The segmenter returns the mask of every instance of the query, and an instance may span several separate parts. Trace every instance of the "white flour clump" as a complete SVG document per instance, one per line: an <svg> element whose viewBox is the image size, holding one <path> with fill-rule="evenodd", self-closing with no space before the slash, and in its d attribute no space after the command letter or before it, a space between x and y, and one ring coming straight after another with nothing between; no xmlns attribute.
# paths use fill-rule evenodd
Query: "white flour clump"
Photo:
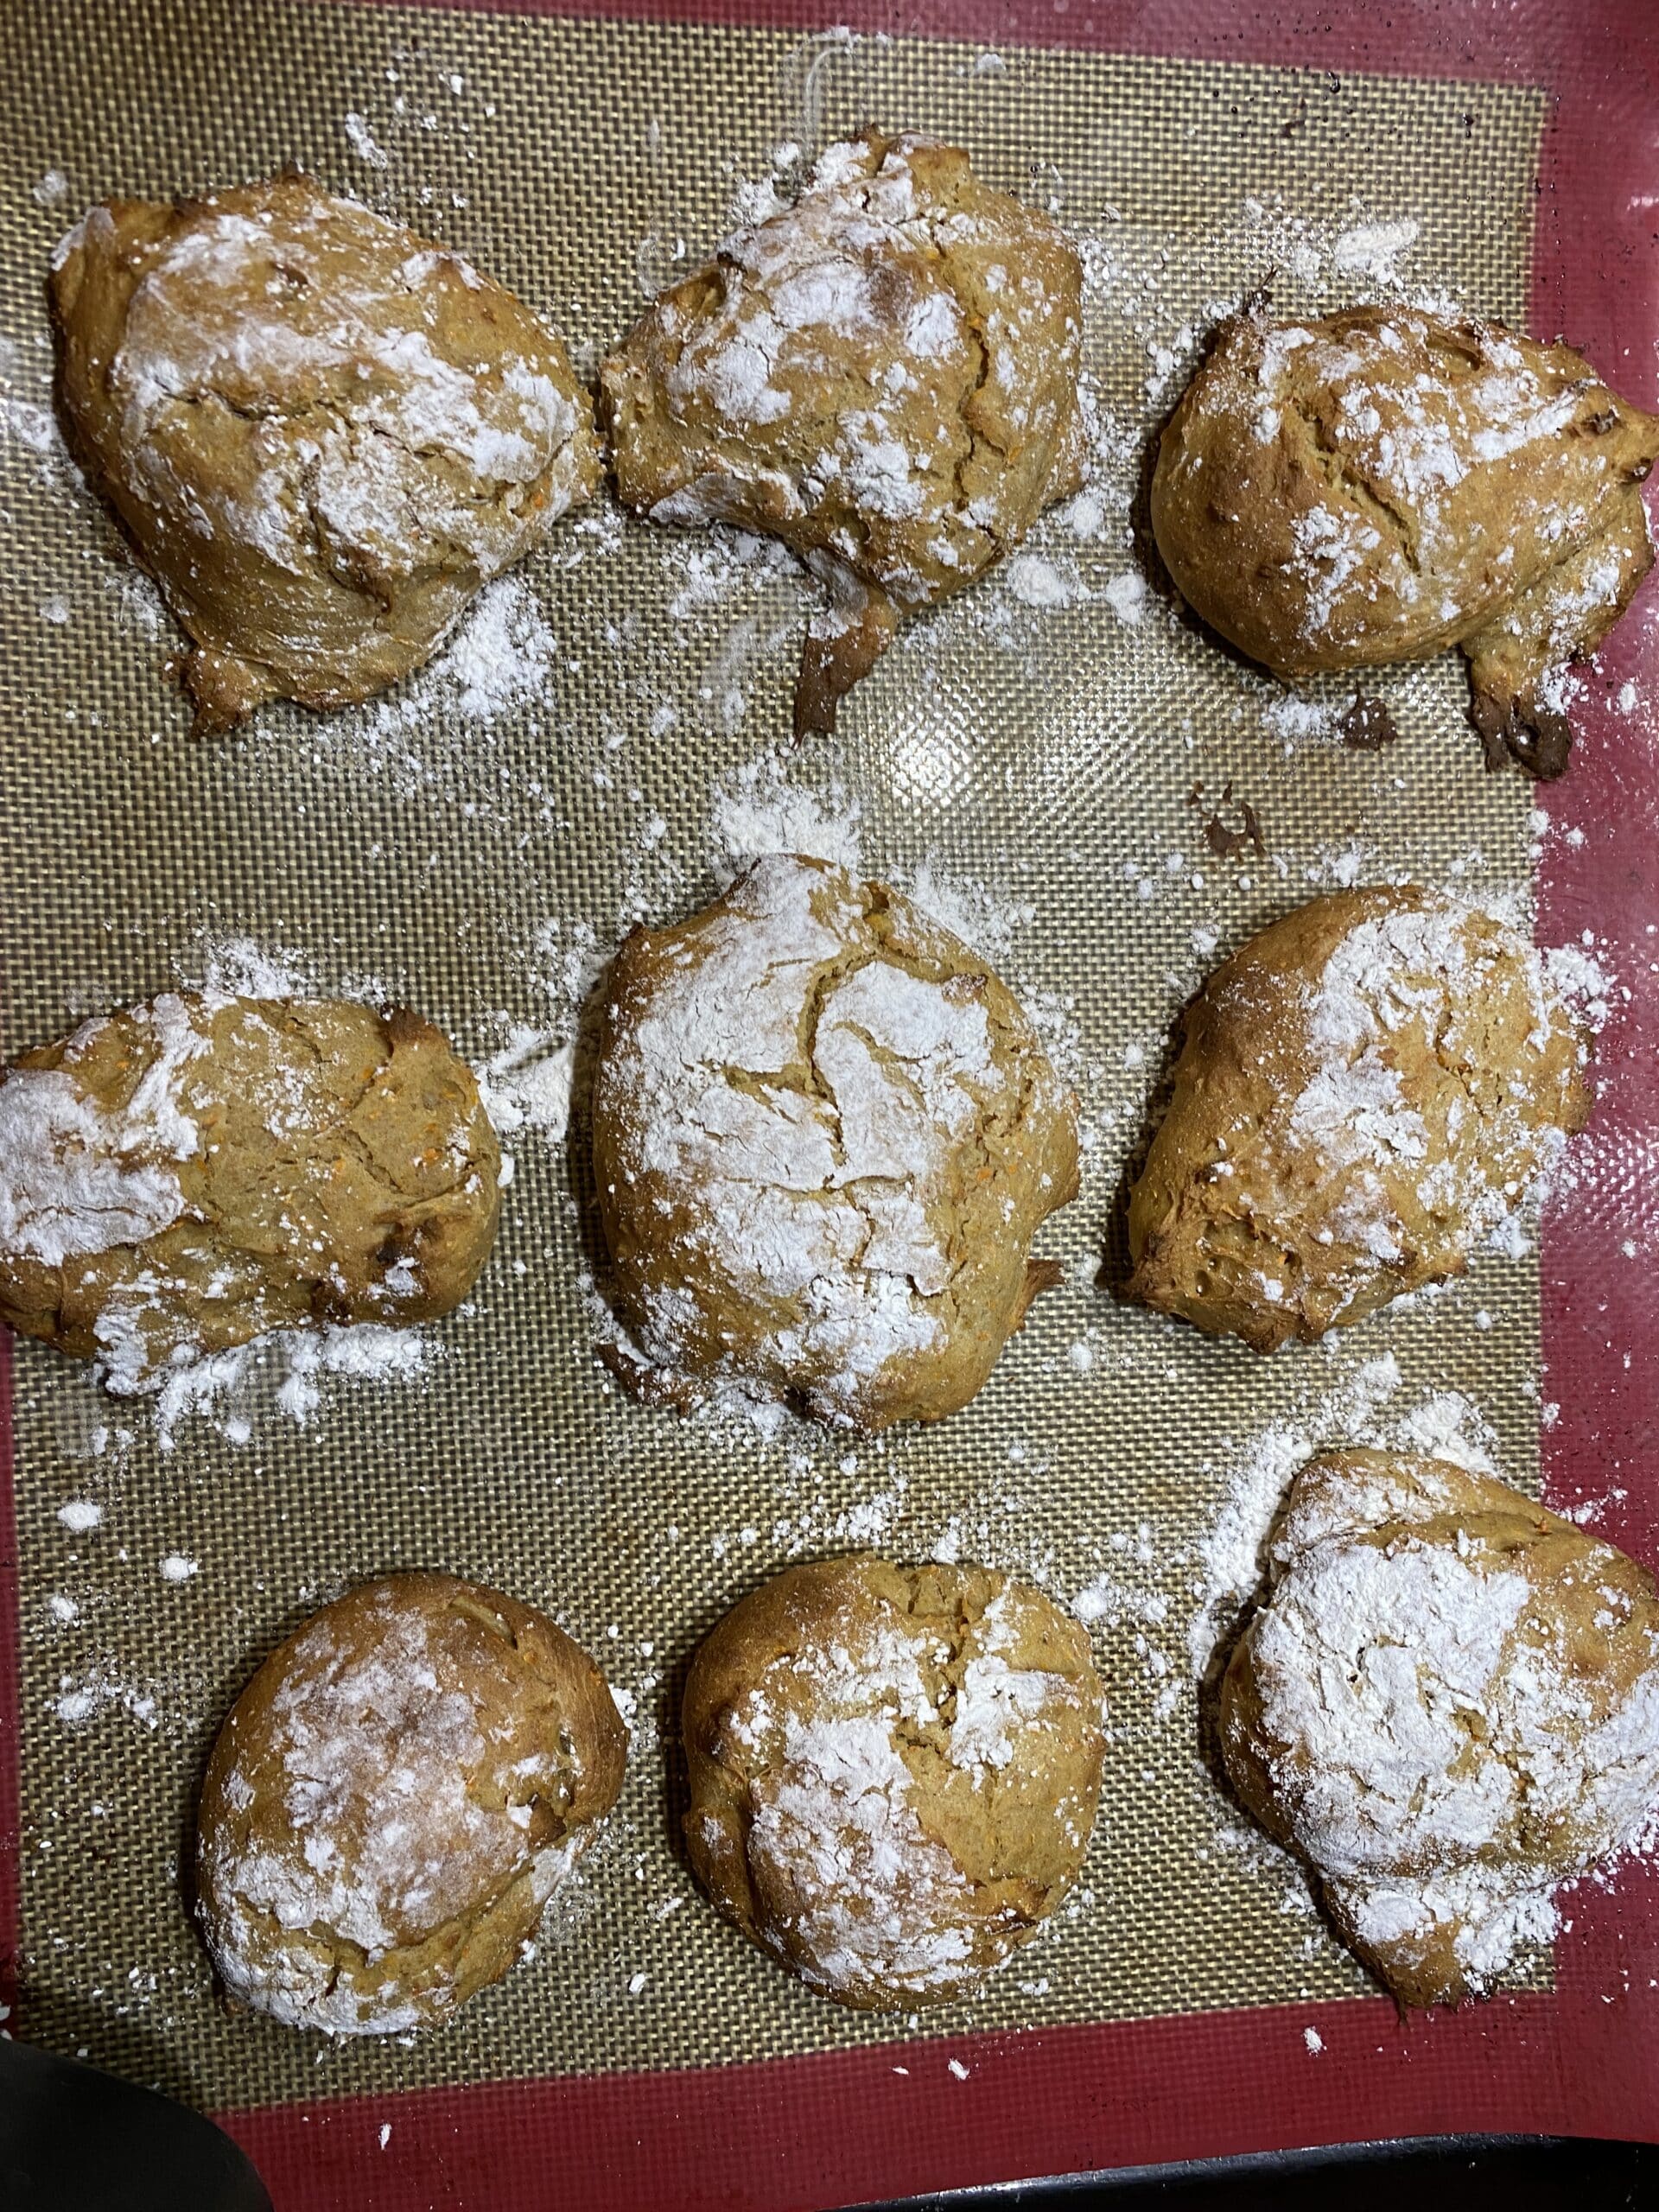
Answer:
<svg viewBox="0 0 1659 2212"><path fill-rule="evenodd" d="M382 1384L410 1384L426 1374L441 1351L438 1338L427 1330L366 1322L348 1326L331 1325L320 1332L274 1331L220 1354L174 1362L160 1370L124 1361L118 1344L94 1366L100 1381L117 1396L144 1407L162 1452L175 1449L177 1428L187 1421L203 1421L230 1444L241 1447L251 1442L261 1420L275 1414L304 1427L322 1405L327 1379Z"/></svg>
<svg viewBox="0 0 1659 2212"><path fill-rule="evenodd" d="M486 1110L499 1135L505 1140L527 1132L551 1148L562 1145L567 1134L576 1065L576 1027L582 1007L605 966L604 956L593 927L582 920L569 924L551 918L537 930L527 966L531 989L548 1008L550 1018L542 1024L499 1017L506 1030L502 1046L473 1068ZM504 1183L512 1179L511 1163L504 1155Z"/></svg>
<svg viewBox="0 0 1659 2212"><path fill-rule="evenodd" d="M361 727L372 747L462 721L482 732L544 700L558 656L557 642L531 587L521 575L514 573L499 577L480 592L445 645L428 665L392 695L363 711Z"/></svg>
<svg viewBox="0 0 1659 2212"><path fill-rule="evenodd" d="M1007 897L952 868L938 854L929 854L899 882L919 907L988 959L1000 965L1012 952L1016 934L1036 920L1037 908L1033 901Z"/></svg>
<svg viewBox="0 0 1659 2212"><path fill-rule="evenodd" d="M1024 607L1044 611L1069 609L1089 601L1093 596L1074 563L1058 563L1031 551L1014 555L1004 565L1003 587Z"/></svg>
<svg viewBox="0 0 1659 2212"><path fill-rule="evenodd" d="M444 656L441 677L445 692L454 690L454 709L468 721L487 723L537 697L543 690L556 652L556 640L529 584L518 574L502 577L481 593ZM448 699L433 704L448 708Z"/></svg>
<svg viewBox="0 0 1659 2212"><path fill-rule="evenodd" d="M200 976L189 978L208 996L219 1001L230 996L244 996L279 1001L322 995L315 970L308 957L290 948L263 944L246 935L224 936L207 934L200 939L196 956Z"/></svg>
<svg viewBox="0 0 1659 2212"><path fill-rule="evenodd" d="M474 1070L486 1110L499 1135L505 1139L529 1128L550 1145L563 1143L568 1128L576 1047L574 1039L557 1039L550 1031L514 1024L503 1047Z"/></svg>
<svg viewBox="0 0 1659 2212"><path fill-rule="evenodd" d="M1364 276L1382 283L1394 283L1396 261L1415 244L1421 226L1414 219L1402 218L1393 220L1358 225L1339 234L1331 248L1331 266L1340 276Z"/></svg>
<svg viewBox="0 0 1659 2212"><path fill-rule="evenodd" d="M80 1729L109 1708L118 1708L152 1732L161 1726L160 1700L152 1690L124 1679L111 1664L100 1662L78 1676L66 1674L59 1677L57 1694L49 1701L54 1716L67 1727Z"/></svg>
<svg viewBox="0 0 1659 2212"><path fill-rule="evenodd" d="M709 838L709 858L721 881L728 881L757 858L777 854L797 854L835 862L856 875L862 871L860 804L833 776L823 794L789 779L787 760L770 752L738 767L713 788Z"/></svg>

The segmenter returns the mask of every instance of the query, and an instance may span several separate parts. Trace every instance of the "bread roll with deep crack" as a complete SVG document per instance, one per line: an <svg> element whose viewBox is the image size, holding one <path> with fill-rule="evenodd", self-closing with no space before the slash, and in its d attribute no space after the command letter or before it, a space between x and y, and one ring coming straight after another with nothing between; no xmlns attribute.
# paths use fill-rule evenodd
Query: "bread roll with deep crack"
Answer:
<svg viewBox="0 0 1659 2212"><path fill-rule="evenodd" d="M868 1554L790 1568L741 1602L700 1647L687 1679L683 1714L690 1791L684 1830L692 1866L715 1904L742 1931L823 1995L866 2009L904 2009L957 2000L1036 1931L1074 1881L1092 1832L1103 1758L1102 1692L1084 1628L1036 1588L988 1569L931 1564L906 1570Z"/></svg>
<svg viewBox="0 0 1659 2212"><path fill-rule="evenodd" d="M732 1391L863 1431L943 1417L971 1400L1055 1266L1029 1258L1034 1230L1077 1189L1077 1107L1010 992L968 947L897 893L809 857L774 855L759 861L709 908L673 929L633 931L619 952L601 1007L593 1100L594 1161L613 1301L627 1336L611 1352L619 1372L641 1395L689 1408Z"/></svg>

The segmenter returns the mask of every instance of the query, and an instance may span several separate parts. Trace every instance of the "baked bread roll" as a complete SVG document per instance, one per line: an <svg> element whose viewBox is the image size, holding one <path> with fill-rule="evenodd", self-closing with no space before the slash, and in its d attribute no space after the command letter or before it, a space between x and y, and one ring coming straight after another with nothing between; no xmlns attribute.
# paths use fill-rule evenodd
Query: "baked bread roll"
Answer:
<svg viewBox="0 0 1659 2212"><path fill-rule="evenodd" d="M1503 921L1446 898L1409 886L1323 896L1268 927L1220 966L1188 1010L1170 1102L1129 1198L1130 1296L1265 1351L1357 1322L1396 1297L1462 1270L1472 1249L1510 1222L1589 1111L1587 1020L1567 994L1586 981L1583 956L1540 955Z"/></svg>
<svg viewBox="0 0 1659 2212"><path fill-rule="evenodd" d="M1421 658L1457 643L1471 660L1474 718L1494 766L1509 753L1538 775L1560 773L1569 738L1555 681L1567 662L1592 652L1628 603L1653 559L1639 486L1659 452L1659 420L1618 399L1571 347L1541 345L1488 321L1447 320L1402 306L1357 308L1319 321L1281 323L1255 309L1225 322L1162 435L1151 492L1151 518L1159 549L1179 589L1199 615L1240 650L1289 681L1325 671Z"/></svg>
<svg viewBox="0 0 1659 2212"><path fill-rule="evenodd" d="M1648 1570L1497 1482L1443 1461L1351 1449L1319 1457L1299 1475L1270 1550L1270 1590L1231 1657L1221 1688L1221 1740L1227 1771L1243 1804L1268 1833L1301 1854L1319 1876L1339 1933L1404 2005L1451 2004L1488 1989L1520 1948L1554 1932L1551 1891L1634 1840L1659 1799L1659 1603Z"/></svg>
<svg viewBox="0 0 1659 2212"><path fill-rule="evenodd" d="M368 1582L321 1609L264 1662L237 1700L212 1751L198 1814L197 1910L205 1941L229 1999L289 2025L344 2035L405 2032L441 2020L506 1973L536 1933L547 1904L618 1797L625 1768L626 1734L601 1671L551 1620L513 1599L443 1574L412 1572Z"/></svg>
<svg viewBox="0 0 1659 2212"><path fill-rule="evenodd" d="M953 2001L1033 1934L1071 1885L1092 1833L1103 1758L1102 1692L1084 1628L1037 1589L988 1569L931 1565L906 1570L865 1554L790 1568L738 1604L698 1649L686 1681L683 1720L690 1788L684 1831L692 1866L720 1910L816 1990L848 2005L886 2011Z"/></svg>
<svg viewBox="0 0 1659 2212"><path fill-rule="evenodd" d="M617 480L623 500L662 523L728 523L779 538L798 554L830 593L830 609L810 627L796 702L797 732L834 728L836 701L887 648L901 614L930 606L976 577L1020 540L1043 507L1080 485L1084 448L1077 391L1081 343L1081 267L1074 245L1048 218L976 180L963 151L918 136L871 133L826 150L794 207L728 238L709 264L662 294L601 372Z"/></svg>
<svg viewBox="0 0 1659 2212"><path fill-rule="evenodd" d="M593 1099L593 1155L614 1305L630 1338L612 1350L618 1372L642 1395L690 1408L725 1390L797 1405L823 1421L867 1431L947 1415L975 1396L1036 1291L1058 1279L1058 1267L1027 1257L1036 1227L1077 1190L1076 1107L1009 991L964 944L899 894L817 860L779 855L760 860L709 908L673 929L632 931L617 956L601 1009Z"/></svg>
<svg viewBox="0 0 1659 2212"><path fill-rule="evenodd" d="M270 1330L370 1320L397 1325L433 1319L456 1306L474 1283L493 1241L499 1204L500 1153L472 1074L435 1027L410 1012L334 1001L279 1001L175 993L93 1021L0 1071L0 1319L77 1356L99 1358L114 1388L140 1389L178 1359L226 1351Z"/></svg>
<svg viewBox="0 0 1659 2212"><path fill-rule="evenodd" d="M447 250L290 170L273 179L173 204L118 200L94 207L57 249L49 286L60 347L60 397L73 443L92 484L110 503L193 645L183 671L203 730L228 727L274 696L327 709L367 698L422 665L482 583L521 558L569 506L592 496L600 474L591 407L559 340L522 303Z"/></svg>

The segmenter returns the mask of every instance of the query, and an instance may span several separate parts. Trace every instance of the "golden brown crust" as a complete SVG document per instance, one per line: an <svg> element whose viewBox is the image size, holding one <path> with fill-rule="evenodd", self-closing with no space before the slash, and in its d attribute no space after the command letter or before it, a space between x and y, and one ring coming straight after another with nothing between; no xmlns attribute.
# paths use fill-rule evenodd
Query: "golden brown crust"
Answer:
<svg viewBox="0 0 1659 2212"><path fill-rule="evenodd" d="M601 1670L550 1619L508 1596L446 1575L412 1572L364 1584L324 1608L267 1659L237 1700L212 1751L198 1812L197 1904L204 1936L230 1998L290 2024L347 2034L400 2031L440 2020L506 1973L536 1930L549 1897L620 1792L626 1734Z"/></svg>
<svg viewBox="0 0 1659 2212"><path fill-rule="evenodd" d="M1349 1448L1321 1455L1299 1474L1271 1550L1270 1592L1232 1653L1221 1688L1221 1742L1228 1774L1243 1804L1271 1835L1304 1855L1319 1878L1338 1931L1404 2005L1454 2003L1489 1987L1519 1946L1548 1934L1550 1891L1630 1841L1659 1796L1659 1603L1648 1570L1492 1478L1438 1459Z"/></svg>
<svg viewBox="0 0 1659 2212"><path fill-rule="evenodd" d="M686 1681L683 1719L690 1790L684 1829L692 1866L717 1906L750 1938L837 2002L874 2010L952 2001L1032 1935L1075 1879L1092 1828L1103 1759L1101 1693L1084 1630L1039 1591L989 1569L931 1565L908 1570L861 1554L791 1567L738 1604L699 1648Z"/></svg>
<svg viewBox="0 0 1659 2212"><path fill-rule="evenodd" d="M1461 1270L1471 1249L1510 1217L1564 1136L1583 1125L1591 1099L1582 1072L1588 1035L1529 945L1504 923L1413 887L1363 889L1318 899L1264 930L1217 969L1187 1013L1171 1100L1130 1196L1131 1296L1265 1351L1360 1320L1393 1298Z"/></svg>
<svg viewBox="0 0 1659 2212"><path fill-rule="evenodd" d="M0 1076L0 1318L77 1356L101 1357L116 1382L136 1387L176 1355L221 1352L274 1328L375 1320L396 1325L433 1319L454 1308L473 1285L493 1243L499 1208L500 1153L473 1075L439 1031L416 1014L337 1001L263 1000L188 993L126 1009L22 1056Z"/></svg>
<svg viewBox="0 0 1659 2212"><path fill-rule="evenodd" d="M1637 485L1659 454L1659 422L1617 398L1571 347L1541 346L1493 324L1391 306L1359 308L1309 324L1279 323L1255 310L1226 322L1162 435L1152 487L1151 519L1160 553L1184 598L1224 638L1286 678L1420 658L1460 642L1474 658L1478 720L1502 752L1505 732L1541 773L1565 765L1559 729L1535 719L1554 715L1548 677L1592 648L1624 609L1651 558ZM1494 626L1508 621L1510 647L1494 655Z"/></svg>
<svg viewBox="0 0 1659 2212"><path fill-rule="evenodd" d="M558 340L517 300L449 251L289 170L272 179L173 204L117 200L94 207L59 248L49 285L60 343L61 405L76 452L195 645L184 671L204 730L226 728L276 696L324 709L364 699L420 666L481 583L520 557L569 505L592 496L600 473L591 408Z"/></svg>
<svg viewBox="0 0 1659 2212"><path fill-rule="evenodd" d="M596 1181L615 1306L634 1343L618 1349L618 1370L641 1395L692 1406L727 1385L865 1430L945 1415L975 1395L1046 1276L1027 1270L1035 1228L1077 1191L1076 1109L1009 992L969 949L895 893L817 861L780 855L759 862L708 909L671 930L632 931L618 955L601 1007L592 1116Z"/></svg>
<svg viewBox="0 0 1659 2212"><path fill-rule="evenodd" d="M902 611L928 606L970 581L1020 541L1040 509L1081 482L1082 434L1077 393L1081 327L1081 268L1074 246L1049 219L976 180L963 151L917 136L871 133L826 152L797 205L726 242L715 261L662 295L601 370L601 391L623 500L663 522L726 522L780 538L807 560L832 595L806 644L797 729L833 727L836 701L886 647Z"/></svg>

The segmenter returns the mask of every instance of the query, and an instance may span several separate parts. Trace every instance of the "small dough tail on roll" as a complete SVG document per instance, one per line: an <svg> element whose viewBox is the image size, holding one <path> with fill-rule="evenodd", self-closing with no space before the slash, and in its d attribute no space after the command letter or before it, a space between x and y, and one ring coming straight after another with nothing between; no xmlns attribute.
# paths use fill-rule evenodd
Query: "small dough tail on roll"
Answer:
<svg viewBox="0 0 1659 2212"><path fill-rule="evenodd" d="M1461 641L1470 665L1472 719L1484 741L1488 767L1497 768L1510 756L1540 779L1550 780L1565 771L1572 736L1556 677L1570 661L1587 658L1612 630L1654 563L1654 553L1642 491L1632 482L1607 503L1604 532L1586 541L1481 629Z"/></svg>

